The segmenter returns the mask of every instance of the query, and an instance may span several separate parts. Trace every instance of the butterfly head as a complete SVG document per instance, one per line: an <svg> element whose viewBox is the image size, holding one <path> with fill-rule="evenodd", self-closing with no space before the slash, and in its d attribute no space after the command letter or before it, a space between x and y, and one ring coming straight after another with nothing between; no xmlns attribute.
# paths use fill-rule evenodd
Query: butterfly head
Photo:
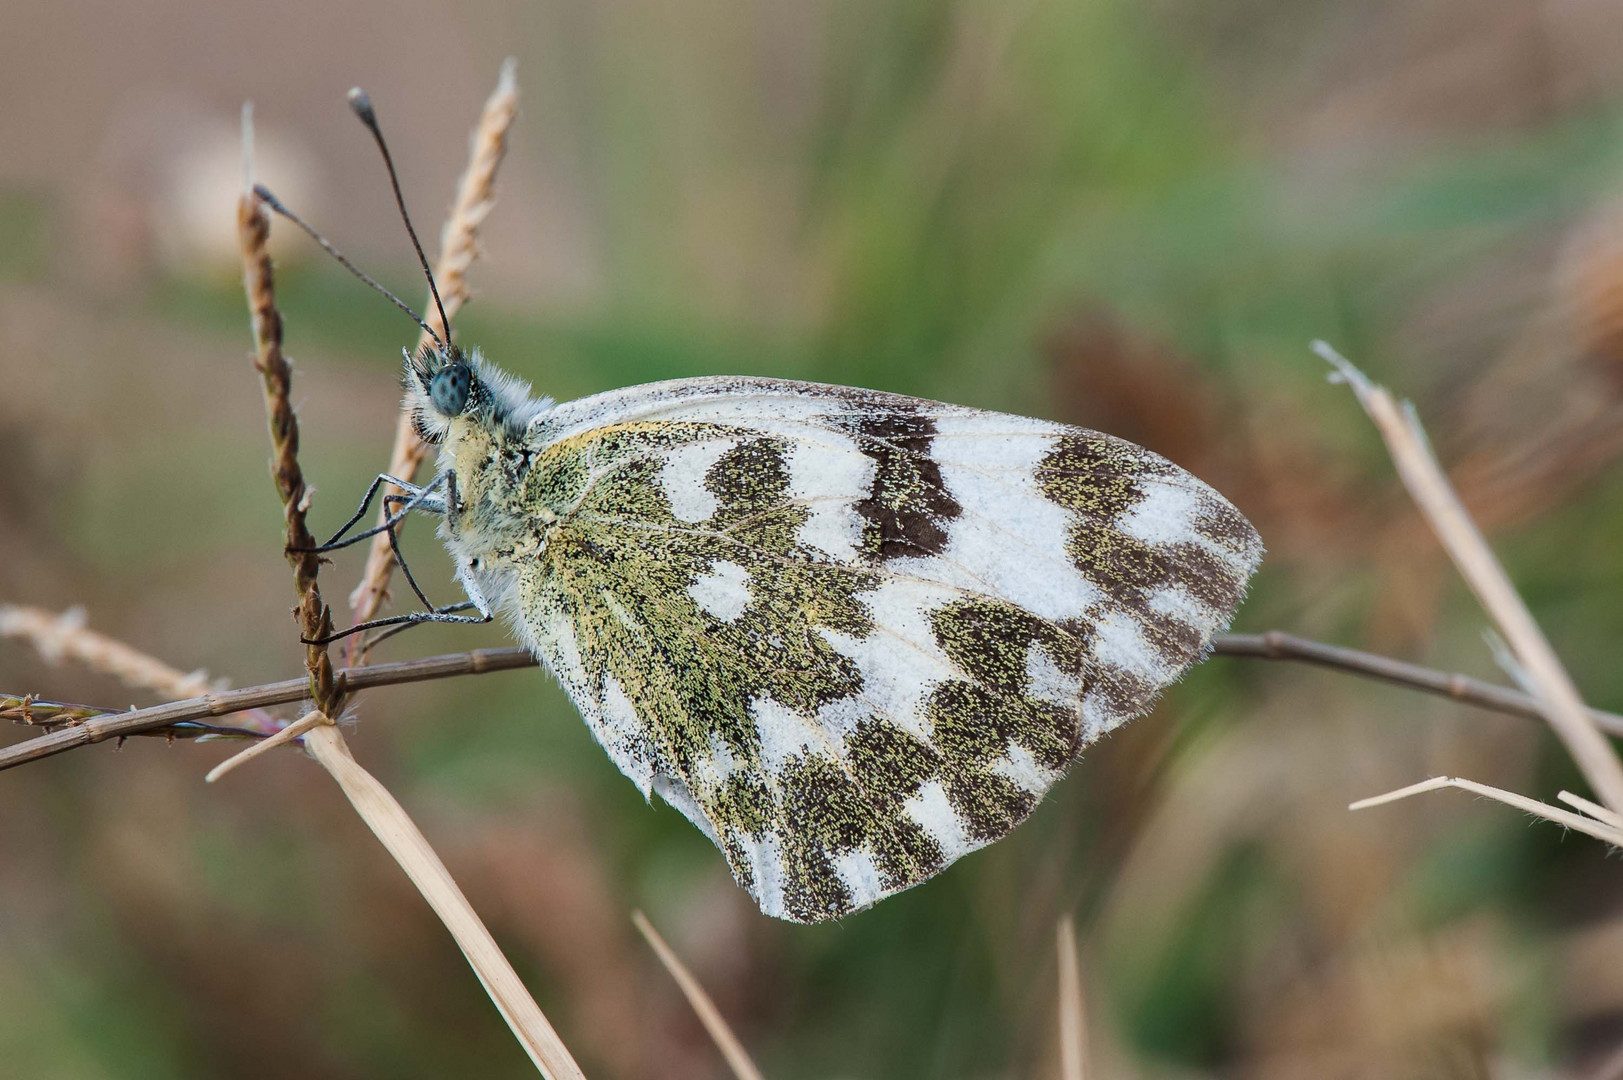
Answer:
<svg viewBox="0 0 1623 1080"><path fill-rule="evenodd" d="M494 367L476 350L465 352L454 344L441 349L427 344L414 356L407 354L404 377L407 408L420 438L434 445L456 437L456 432L475 429L520 438L532 420L552 407L551 399L531 397L529 386Z"/></svg>

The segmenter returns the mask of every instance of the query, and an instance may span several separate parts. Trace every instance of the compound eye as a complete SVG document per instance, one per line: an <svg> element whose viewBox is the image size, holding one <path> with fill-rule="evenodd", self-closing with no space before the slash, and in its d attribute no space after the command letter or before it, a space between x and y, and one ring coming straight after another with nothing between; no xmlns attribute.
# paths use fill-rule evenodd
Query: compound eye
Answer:
<svg viewBox="0 0 1623 1080"><path fill-rule="evenodd" d="M467 364L457 361L437 372L430 383L429 394L434 408L442 415L449 418L459 416L468 402L471 385L471 371Z"/></svg>

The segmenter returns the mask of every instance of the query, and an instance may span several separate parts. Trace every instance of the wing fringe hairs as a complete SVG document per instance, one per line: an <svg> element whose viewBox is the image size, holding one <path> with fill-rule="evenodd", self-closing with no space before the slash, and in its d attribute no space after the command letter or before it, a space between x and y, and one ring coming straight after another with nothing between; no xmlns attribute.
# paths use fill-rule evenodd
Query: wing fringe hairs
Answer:
<svg viewBox="0 0 1623 1080"><path fill-rule="evenodd" d="M442 359L429 354L407 367L408 404L462 494L441 528L471 594L486 597L561 682L612 759L646 795L656 792L707 834L766 914L806 923L841 916L923 881L1019 824L1086 745L1147 709L1159 692L1202 658L1241 600L1263 548L1247 519L1205 483L1142 447L1085 429L869 391L779 380L704 377L623 389L552 407L475 355L468 403L452 416L437 414L428 391Z"/></svg>

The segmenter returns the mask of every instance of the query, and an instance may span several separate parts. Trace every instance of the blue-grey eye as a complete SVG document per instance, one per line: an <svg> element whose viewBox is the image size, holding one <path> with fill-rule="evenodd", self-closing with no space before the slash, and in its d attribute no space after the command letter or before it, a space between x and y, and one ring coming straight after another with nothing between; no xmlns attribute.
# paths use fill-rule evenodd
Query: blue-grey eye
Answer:
<svg viewBox="0 0 1623 1080"><path fill-rule="evenodd" d="M468 401L472 379L470 367L465 363L458 361L447 366L434 375L429 388L430 399L437 412L446 417L453 418L461 414Z"/></svg>

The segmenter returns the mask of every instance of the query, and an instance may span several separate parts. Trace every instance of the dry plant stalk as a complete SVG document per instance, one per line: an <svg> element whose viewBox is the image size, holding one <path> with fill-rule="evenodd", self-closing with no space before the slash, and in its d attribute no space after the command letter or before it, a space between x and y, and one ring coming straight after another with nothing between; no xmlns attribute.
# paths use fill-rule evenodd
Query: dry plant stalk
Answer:
<svg viewBox="0 0 1623 1080"><path fill-rule="evenodd" d="M1573 806L1589 816L1605 823L1623 834L1623 816L1593 802L1564 790L1557 794L1557 800Z"/></svg>
<svg viewBox="0 0 1623 1080"><path fill-rule="evenodd" d="M0 771L107 739L152 732L176 723L199 721L307 699L307 679L296 679L210 694L126 712L68 703L33 704L23 695L0 696L0 718L27 723L30 707L72 721L74 725L0 750ZM1242 658L1303 662L1448 698L1469 705L1501 713L1542 720L1541 704L1525 693L1455 673L1449 673L1374 654L1272 631L1260 634L1221 634L1213 638L1213 654ZM534 667L538 661L526 649L511 647L477 650L340 670L335 673L336 688L346 696L373 687ZM1590 708L1589 714L1604 731L1623 735L1623 715Z"/></svg>
<svg viewBox="0 0 1623 1080"><path fill-rule="evenodd" d="M128 685L150 690L170 698L191 698L205 695L215 688L203 671L184 673L160 660L117 640L87 629L84 609L73 608L59 615L41 609L0 603L0 636L28 641L48 662L76 661L97 672L112 675Z"/></svg>
<svg viewBox="0 0 1623 1080"><path fill-rule="evenodd" d="M244 284L255 342L254 366L261 375L273 449L272 474L284 509L286 557L293 568L298 599L296 617L303 639L321 639L332 632L330 610L322 600L317 582L321 559L313 550L317 545L306 524L308 494L298 457L299 437L297 421L290 398L291 366L283 351L283 321L275 302L273 265L267 247L270 225L265 207L246 184L238 208L239 239L244 261ZM306 645L306 667L309 674L310 695L321 712L335 718L342 709L342 695L335 691L331 661L325 645ZM251 113L244 108L245 159L251 151Z"/></svg>
<svg viewBox="0 0 1623 1080"><path fill-rule="evenodd" d="M1384 440L1400 478L1461 573L1504 636L1546 718L1604 804L1614 811L1623 811L1623 764L1594 722L1575 685L1439 466L1412 407L1400 406L1385 388L1375 384L1325 342L1314 342L1313 349L1334 367L1339 378L1347 383Z"/></svg>
<svg viewBox="0 0 1623 1080"><path fill-rule="evenodd" d="M199 697L126 712L110 711L93 706L52 702L41 710L73 722L69 726L0 750L0 771L87 745L163 729L171 725L212 718L309 699L308 677L300 678L234 690L220 691ZM509 670L537 665L534 656L519 648L476 650L338 671L334 680L339 691L346 695L374 687ZM30 723L29 710L38 708L27 695L0 697L0 718Z"/></svg>
<svg viewBox="0 0 1623 1080"><path fill-rule="evenodd" d="M452 934L491 999L539 1071L550 1080L585 1080L582 1072L424 836L384 786L355 761L336 726L326 725L313 728L305 737L306 746L319 763L334 777L360 816L394 858Z"/></svg>
<svg viewBox="0 0 1623 1080"><path fill-rule="evenodd" d="M310 694L317 708L306 719L305 745L345 792L354 807L394 856L456 939L488 995L540 1071L551 1080L584 1080L583 1074L420 832L387 790L355 762L334 722L347 696L335 681L325 645L307 646ZM269 231L268 215L252 190L250 176L239 206L239 231L245 267L245 285L256 342L255 365L262 375L274 451L273 475L285 509L287 555L294 568L299 601L298 619L303 639L323 638L331 629L330 611L321 600L317 582L320 560L305 522L308 498L297 456L298 427L290 399L291 368L281 350L282 319L276 307L271 263L266 247ZM245 161L251 161L251 114L244 109Z"/></svg>
<svg viewBox="0 0 1623 1080"><path fill-rule="evenodd" d="M1401 800L1422 793L1449 788L1464 790L1498 801L1536 816L1573 829L1618 847L1623 847L1623 830L1618 827L1617 816L1603 807L1565 792L1561 793L1565 800L1584 810L1586 815L1573 814L1550 805L1504 789L1457 777L1436 777L1350 804L1349 810L1361 810Z"/></svg>
<svg viewBox="0 0 1623 1080"><path fill-rule="evenodd" d="M1212 654L1232 657L1302 662L1443 697L1481 708L1543 721L1544 705L1527 693L1460 674L1449 673L1381 655L1307 639L1277 630L1254 634L1228 633L1213 636ZM1610 733L1623 736L1623 715L1592 708L1585 710L1597 726Z"/></svg>
<svg viewBox="0 0 1623 1080"><path fill-rule="evenodd" d="M1084 1080L1086 1057L1086 1021L1074 924L1068 913L1058 921L1056 937L1059 988L1058 1015L1060 1038L1062 1080Z"/></svg>
<svg viewBox="0 0 1623 1080"><path fill-rule="evenodd" d="M325 715L318 711L309 711L297 720L271 735L264 738L217 765L205 775L205 783L213 783L240 766L272 749L291 742L305 734L317 726L332 723Z"/></svg>
<svg viewBox="0 0 1623 1080"><path fill-rule="evenodd" d="M637 910L632 913L632 921L676 982L684 996L719 1049L737 1080L762 1080L762 1075L707 993L641 911Z"/></svg>
<svg viewBox="0 0 1623 1080"><path fill-rule="evenodd" d="M494 179L506 151L508 134L517 110L516 62L510 58L502 65L497 86L486 103L472 138L469 164L461 178L452 208L441 234L441 248L434 274L447 319L452 318L469 297L467 272L477 255L477 231L494 203ZM349 598L355 624L373 619L388 596L388 587L395 561L386 534L374 537L361 581ZM388 474L409 481L413 479L430 449L418 436L409 416L403 412L399 419ZM345 649L346 666L364 665L370 648L361 634L351 638ZM435 304L425 307L425 320L448 344L451 338ZM418 349L433 343L426 331L419 338ZM380 525L387 514L387 502L378 519ZM396 495L400 490L390 485L386 492Z"/></svg>

